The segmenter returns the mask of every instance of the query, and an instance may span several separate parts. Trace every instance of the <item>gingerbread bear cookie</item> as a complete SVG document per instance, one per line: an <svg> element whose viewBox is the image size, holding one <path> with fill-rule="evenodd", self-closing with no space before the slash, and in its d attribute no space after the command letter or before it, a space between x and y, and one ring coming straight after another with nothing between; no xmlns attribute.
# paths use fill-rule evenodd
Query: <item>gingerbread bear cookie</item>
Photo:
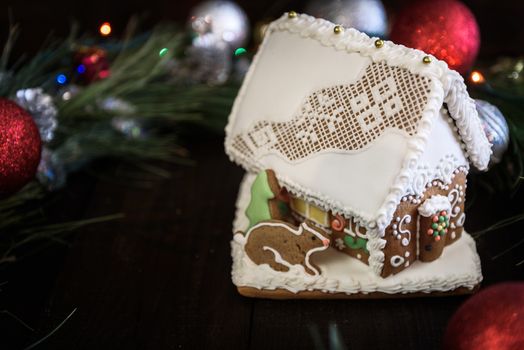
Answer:
<svg viewBox="0 0 524 350"><path fill-rule="evenodd" d="M311 255L316 252L322 251L328 248L330 241L324 231L307 221L302 223L297 227L282 221L271 220L261 222L249 229L245 236L245 251L249 258L258 265L267 264L273 269L277 271L288 271L294 265L302 265L307 273L312 275L316 275L320 274L320 269L310 261Z"/></svg>

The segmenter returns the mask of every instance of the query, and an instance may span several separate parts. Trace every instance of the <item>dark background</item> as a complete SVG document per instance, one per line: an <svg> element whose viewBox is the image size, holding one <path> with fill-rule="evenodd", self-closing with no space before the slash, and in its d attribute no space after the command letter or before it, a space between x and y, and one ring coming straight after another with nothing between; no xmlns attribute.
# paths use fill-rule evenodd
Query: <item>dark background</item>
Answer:
<svg viewBox="0 0 524 350"><path fill-rule="evenodd" d="M113 24L114 35L122 32L130 16L135 15L142 15L144 28L148 28L160 21L165 20L185 23L191 9L201 1L167 0L129 0L125 1L91 0L71 1L57 0L15 0L0 2L4 11L1 29L6 34L8 22L8 8L12 11L15 21L21 25L22 30L19 43L24 50L36 50L51 31L58 36L66 36L73 21L78 23L82 31L95 33L102 22L109 21ZM487 58L499 55L521 55L524 51L524 27L521 22L524 11L524 2L516 0L465 0L464 2L476 16L480 28L482 40L481 57ZM290 9L301 11L307 2L302 0L267 1L247 0L238 0L237 2L247 14L252 24L264 19L274 19ZM394 15L405 6L410 4L413 0L401 0L389 1L383 1L389 16L390 24L394 19Z"/></svg>
<svg viewBox="0 0 524 350"><path fill-rule="evenodd" d="M314 333L327 345L329 324L335 324L347 349L439 349L447 321L467 297L340 301L274 301L246 299L238 295L230 280L229 244L235 199L243 170L229 162L222 149L222 136L193 130L184 141L197 165L191 166L156 164L172 171L169 179L138 173L136 168L121 162L99 161L83 172L72 176L66 189L56 193L48 214L53 221L77 219L124 212L124 219L81 229L72 236L69 247L54 245L0 271L0 301L0 311L7 310L35 329L31 332L5 313L0 313L0 349L21 349L49 333L75 309L74 315L39 348L64 349L113 349L278 348L314 348ZM19 1L1 2L5 20L0 20L0 30L6 35L9 9L22 28L16 52L35 52L51 30L57 36L67 35L73 19L79 23L81 30L95 33L102 22L111 21L115 36L122 32L129 17L134 14L144 15L144 30L164 19L184 23L190 10L199 1L128 1L120 3L108 1ZM482 35L480 59L491 60L501 55L523 54L524 30L522 23L524 1L464 1L477 17ZM524 257L522 250L515 249L497 258L497 254L521 240L524 224L517 224L507 228L491 232L478 241L486 286L502 281L522 279L524 265L516 266ZM523 197L504 194L488 194L479 189L468 213L466 228L473 232L518 212ZM293 1L268 2L243 0L238 2L247 13L252 24L262 19L273 18L290 9L301 10L305 2ZM410 1L390 1L385 4L391 15ZM469 189L476 188L474 176Z"/></svg>

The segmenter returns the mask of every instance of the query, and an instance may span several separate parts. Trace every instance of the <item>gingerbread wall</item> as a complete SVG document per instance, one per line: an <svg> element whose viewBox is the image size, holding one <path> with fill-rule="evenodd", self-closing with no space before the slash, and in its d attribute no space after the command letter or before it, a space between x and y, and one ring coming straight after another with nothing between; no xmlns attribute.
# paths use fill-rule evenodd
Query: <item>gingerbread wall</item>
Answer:
<svg viewBox="0 0 524 350"><path fill-rule="evenodd" d="M385 231L384 239L386 240L386 245L383 251L385 255L384 264L381 276L385 277L399 272L410 266L420 255L425 258L421 260L431 261L439 257L442 253L439 248L453 243L461 237L465 217L464 210L465 192L467 185L467 170L461 167L454 172L451 183L446 184L438 180L431 182L422 196L405 196L394 214L392 221ZM439 241L425 239L426 231L422 228L417 234L418 208L424 200L434 195L442 195L448 197L451 203L451 209L448 233Z"/></svg>
<svg viewBox="0 0 524 350"><path fill-rule="evenodd" d="M407 268L416 260L420 260L424 263L437 259L442 253L444 247L458 240L461 236L465 217L464 210L465 193L467 185L467 168L460 167L453 172L451 183L445 183L440 180L435 180L428 184L424 193L420 196L407 196L403 197L394 214L391 223L385 230L384 238L387 244L383 250L385 257L381 276L386 277L399 272ZM366 228L360 226L353 220L334 215L330 211L329 216L330 228L315 224L320 228L331 233L331 245L338 250L368 264L369 252L363 242L366 232ZM451 204L448 232L438 241L427 235L427 228L419 227L419 223L425 222L419 219L418 207L427 199L435 195L441 195L447 197ZM297 224L306 219L297 213L293 212ZM340 220L341 224L338 229L333 226L333 220Z"/></svg>

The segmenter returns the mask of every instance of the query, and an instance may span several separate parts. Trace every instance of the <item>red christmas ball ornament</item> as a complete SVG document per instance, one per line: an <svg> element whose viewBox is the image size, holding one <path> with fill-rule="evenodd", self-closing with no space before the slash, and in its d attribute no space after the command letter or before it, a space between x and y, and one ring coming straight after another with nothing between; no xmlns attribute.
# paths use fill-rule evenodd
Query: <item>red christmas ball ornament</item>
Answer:
<svg viewBox="0 0 524 350"><path fill-rule="evenodd" d="M466 301L457 311L451 319L445 332L443 349L454 350L497 350L524 349L524 282L500 283L483 290Z"/></svg>
<svg viewBox="0 0 524 350"><path fill-rule="evenodd" d="M9 100L0 98L0 196L13 193L18 190L35 177L41 154L41 141L39 131L32 117L22 108L15 103Z"/></svg>
<svg viewBox="0 0 524 350"><path fill-rule="evenodd" d="M463 74L470 70L476 58L480 44L480 35L478 25L472 12L461 2L454 0L437 0L435 1L419 1L406 8L399 14L392 27L390 37L393 42L421 50L447 62L450 68Z"/></svg>

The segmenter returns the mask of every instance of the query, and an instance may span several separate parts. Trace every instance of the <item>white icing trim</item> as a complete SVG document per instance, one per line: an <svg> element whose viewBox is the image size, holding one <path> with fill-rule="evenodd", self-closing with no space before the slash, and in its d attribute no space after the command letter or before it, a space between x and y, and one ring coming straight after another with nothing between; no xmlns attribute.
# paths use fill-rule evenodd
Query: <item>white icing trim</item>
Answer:
<svg viewBox="0 0 524 350"><path fill-rule="evenodd" d="M401 242L402 246L408 246L410 242L411 238L411 233L408 229L404 229L402 227L404 223L410 224L412 219L411 215L404 215L398 224L398 229L399 235L405 234L408 237L403 238Z"/></svg>
<svg viewBox="0 0 524 350"><path fill-rule="evenodd" d="M294 293L302 291L321 291L325 293L344 293L348 294L380 292L390 294L400 294L420 292L446 292L461 287L472 289L482 281L481 267L474 241L465 231L460 239L450 246L446 246L441 257L430 263L425 263L418 261L411 263L409 268L386 278L375 275L367 265L333 248L315 255L315 262L322 271L319 275L311 275L307 273L302 265L291 265L290 270L286 272L275 271L267 264L257 265L253 263L245 253L243 246L243 236L237 233L231 243L233 261L232 272L232 280L235 285L241 287L250 287L267 290L284 289ZM403 264L407 259L401 256Z"/></svg>
<svg viewBox="0 0 524 350"><path fill-rule="evenodd" d="M290 18L285 14L271 24L259 51L255 57L234 104L226 130L225 148L231 160L250 169L249 162L246 157L233 149L231 132L240 107L240 102L244 97L248 86L271 32L278 31L285 31L315 40L325 46L345 51L349 53L358 52L363 56L369 57L373 62L385 61L388 65L404 68L412 73L430 78L430 89L427 105L422 114L417 134L409 139L407 153L401 170L382 206L374 216L359 215L353 208L347 208L327 197L293 183L283 174L277 174L278 179L294 194L324 209L349 217L354 217L366 227L369 239L367 248L370 252L369 264L376 273L380 274L383 266L384 258L383 248L387 242L383 239L384 231L402 198L407 192L416 170L418 161L425 147L434 119L438 115L443 103L447 103L451 117L454 119L471 161L478 169L486 169L491 153L491 146L482 129L474 103L468 96L462 77L448 68L446 63L431 56L431 64L423 64L422 60L426 53L387 41L380 49L374 46L374 39L351 28L337 35L333 33L334 24L328 21L301 14L294 18Z"/></svg>
<svg viewBox="0 0 524 350"><path fill-rule="evenodd" d="M439 163L435 168L431 169L427 164L419 162L417 166L413 171L412 177L410 179L404 196L412 195L417 196L421 196L432 183L436 181L440 181L444 184L450 184L455 176L459 171L467 173L469 169L468 165L463 165L457 157L452 154L448 154L440 159Z"/></svg>
<svg viewBox="0 0 524 350"><path fill-rule="evenodd" d="M434 214L441 211L446 211L451 214L451 205L448 197L440 195L434 195L427 199L418 207L418 211L420 215L425 217L429 217Z"/></svg>
<svg viewBox="0 0 524 350"><path fill-rule="evenodd" d="M396 267L397 267L401 266L404 262L405 261L404 257L403 257L399 255L395 255L390 258L390 262L391 266Z"/></svg>
<svg viewBox="0 0 524 350"><path fill-rule="evenodd" d="M446 90L446 94L444 98L444 103L446 103L451 116L455 122L460 136L466 147L466 153L473 165L480 170L486 170L492 153L491 145L484 132L476 108L474 100L468 95L467 90L462 77L455 71L449 70L443 82Z"/></svg>
<svg viewBox="0 0 524 350"><path fill-rule="evenodd" d="M457 226L459 227L463 227L465 220L465 215L466 217L465 213L462 213L459 217L457 221Z"/></svg>
<svg viewBox="0 0 524 350"><path fill-rule="evenodd" d="M361 225L357 222L355 221L353 217L350 217L348 221L347 227L344 227L343 231L347 234L353 237L357 237L357 236L364 239L368 239L367 234L361 234L359 230L361 227ZM352 230L352 227L351 229L353 222L355 225L355 231Z"/></svg>

